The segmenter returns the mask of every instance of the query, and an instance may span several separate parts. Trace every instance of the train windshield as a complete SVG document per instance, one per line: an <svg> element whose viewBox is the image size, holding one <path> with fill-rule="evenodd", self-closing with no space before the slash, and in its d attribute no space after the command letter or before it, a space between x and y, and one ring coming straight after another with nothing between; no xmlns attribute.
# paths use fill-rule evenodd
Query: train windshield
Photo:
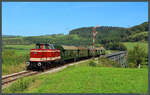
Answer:
<svg viewBox="0 0 150 95"><path fill-rule="evenodd" d="M36 49L41 49L41 45L36 45Z"/></svg>
<svg viewBox="0 0 150 95"><path fill-rule="evenodd" d="M45 49L55 49L53 45L54 44L46 44L45 47Z"/></svg>
<svg viewBox="0 0 150 95"><path fill-rule="evenodd" d="M53 45L54 44L49 44L50 49L55 49Z"/></svg>
<svg viewBox="0 0 150 95"><path fill-rule="evenodd" d="M36 47L36 49L55 49L53 45L54 44L37 44Z"/></svg>

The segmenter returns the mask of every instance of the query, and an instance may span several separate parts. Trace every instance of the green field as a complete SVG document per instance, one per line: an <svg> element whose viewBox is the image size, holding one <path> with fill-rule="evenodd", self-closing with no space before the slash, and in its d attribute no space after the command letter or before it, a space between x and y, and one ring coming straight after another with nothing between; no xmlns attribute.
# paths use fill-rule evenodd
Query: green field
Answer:
<svg viewBox="0 0 150 95"><path fill-rule="evenodd" d="M10 47L18 49L30 49L35 47L35 45L33 44L31 45L7 45L4 47Z"/></svg>
<svg viewBox="0 0 150 95"><path fill-rule="evenodd" d="M26 66L25 62L26 62L29 56L30 55L24 54L22 52L22 54L16 50L3 50L2 53L2 75L5 75L21 71L27 69L25 68Z"/></svg>
<svg viewBox="0 0 150 95"><path fill-rule="evenodd" d="M29 54L30 53L30 49L34 48L36 46L33 44L31 45L5 45L5 49L8 50L12 50L16 51L17 54Z"/></svg>
<svg viewBox="0 0 150 95"><path fill-rule="evenodd" d="M127 51L131 50L135 47L134 46L138 45L143 48L144 48L144 49L146 53L145 61L143 62L142 63L142 68L147 68L148 66L148 42L124 42L123 44L127 47Z"/></svg>
<svg viewBox="0 0 150 95"><path fill-rule="evenodd" d="M30 51L31 48L34 48L34 45L5 45L5 46L2 52L2 75L5 75L21 71L26 69L26 65L25 62L29 59Z"/></svg>
<svg viewBox="0 0 150 95"><path fill-rule="evenodd" d="M135 45L139 45L139 46L144 48L147 53L148 51L148 42L123 42L123 43L127 48L127 50L129 50L133 49Z"/></svg>
<svg viewBox="0 0 150 95"><path fill-rule="evenodd" d="M30 49L34 48L36 46L33 44L31 45L5 45L5 47L2 52L2 64L3 62L2 69L2 75L4 75L17 72L20 71L25 70L25 62L27 61L30 54ZM143 46L141 47L145 48L146 52L148 52L148 43L144 42L126 42L124 43L128 50L134 49L132 48L137 44L139 44L139 46ZM118 52L116 51L110 50L106 50L106 54L111 54L109 53Z"/></svg>
<svg viewBox="0 0 150 95"><path fill-rule="evenodd" d="M119 50L107 50L106 49L105 54L111 54L117 52L119 52Z"/></svg>
<svg viewBox="0 0 150 95"><path fill-rule="evenodd" d="M82 63L78 65L74 66L71 66L61 71L50 74L48 74L37 76L33 76L21 79L17 81L9 87L2 90L4 91L1 92L6 93L54 93L147 93L148 91L148 69L139 69L121 68L107 67L103 67L95 66L97 67L92 67L87 64L88 62L84 63Z"/></svg>

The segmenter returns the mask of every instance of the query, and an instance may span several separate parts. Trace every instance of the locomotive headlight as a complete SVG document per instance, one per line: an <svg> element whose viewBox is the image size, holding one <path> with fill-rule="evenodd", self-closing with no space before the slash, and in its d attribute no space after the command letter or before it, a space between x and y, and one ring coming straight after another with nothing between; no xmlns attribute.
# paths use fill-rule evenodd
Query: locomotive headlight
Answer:
<svg viewBox="0 0 150 95"><path fill-rule="evenodd" d="M30 62L26 62L26 65L29 66L30 64Z"/></svg>
<svg viewBox="0 0 150 95"><path fill-rule="evenodd" d="M41 62L37 62L39 63L36 65L41 66Z"/></svg>

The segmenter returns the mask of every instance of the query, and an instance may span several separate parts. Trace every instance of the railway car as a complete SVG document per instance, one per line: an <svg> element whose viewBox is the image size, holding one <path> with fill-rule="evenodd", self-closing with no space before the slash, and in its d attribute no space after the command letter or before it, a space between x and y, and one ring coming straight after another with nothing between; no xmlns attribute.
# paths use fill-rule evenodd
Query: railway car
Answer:
<svg viewBox="0 0 150 95"><path fill-rule="evenodd" d="M87 48L80 46L78 48L78 57L79 59L88 58L88 48Z"/></svg>
<svg viewBox="0 0 150 95"><path fill-rule="evenodd" d="M61 50L61 57L62 57L61 61L72 60L77 60L78 58L78 48L74 46L69 46L61 45L63 46L59 46L64 50Z"/></svg>
<svg viewBox="0 0 150 95"><path fill-rule="evenodd" d="M26 62L27 66L27 70L32 70L36 69L39 70L43 70L49 68L49 67L64 63L67 61L75 61L85 58L89 58L93 56L93 50L90 48L86 48L81 46L77 47L73 46L57 45L41 43L37 43L35 48L33 49L31 49L30 53L30 57L29 61ZM104 51L105 51L104 49L100 48L96 48L95 51L95 56L99 56L105 53Z"/></svg>
<svg viewBox="0 0 150 95"><path fill-rule="evenodd" d="M104 55L105 53L105 49L102 47L98 48L95 48L95 57L97 57L101 55ZM89 57L93 57L93 48L88 48L88 55Z"/></svg>

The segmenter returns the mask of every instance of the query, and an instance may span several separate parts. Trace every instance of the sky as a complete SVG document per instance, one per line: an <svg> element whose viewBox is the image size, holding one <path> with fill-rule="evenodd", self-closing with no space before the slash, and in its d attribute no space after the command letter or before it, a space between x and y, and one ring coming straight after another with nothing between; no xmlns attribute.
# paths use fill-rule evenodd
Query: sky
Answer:
<svg viewBox="0 0 150 95"><path fill-rule="evenodd" d="M89 27L98 25L99 26L107 26L128 27L132 27L132 26L140 24L146 21L148 21L148 2L2 2L2 35L10 35L31 36L47 35L63 33L61 34L67 34L73 29L84 27Z"/></svg>

